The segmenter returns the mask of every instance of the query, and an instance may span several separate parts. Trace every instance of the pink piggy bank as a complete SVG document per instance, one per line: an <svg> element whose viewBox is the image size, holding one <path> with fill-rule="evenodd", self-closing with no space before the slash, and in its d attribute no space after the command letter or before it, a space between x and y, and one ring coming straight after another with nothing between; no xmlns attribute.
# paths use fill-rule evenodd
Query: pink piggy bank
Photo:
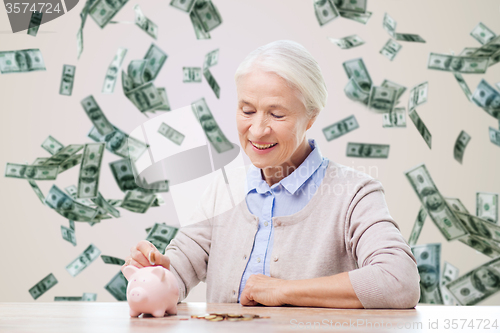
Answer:
<svg viewBox="0 0 500 333"><path fill-rule="evenodd" d="M128 265L123 269L123 273L128 281L127 292L127 300L130 307L130 317L136 317L143 313L151 314L155 317L164 317L165 313L173 315L177 315L177 304L179 296L178 284L172 272L161 266L156 266L144 267L140 269L132 265Z"/></svg>

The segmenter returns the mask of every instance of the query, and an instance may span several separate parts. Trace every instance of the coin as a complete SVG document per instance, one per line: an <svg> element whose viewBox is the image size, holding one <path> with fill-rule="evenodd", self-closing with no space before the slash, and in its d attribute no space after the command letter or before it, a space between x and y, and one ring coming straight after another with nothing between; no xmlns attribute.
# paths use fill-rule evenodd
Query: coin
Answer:
<svg viewBox="0 0 500 333"><path fill-rule="evenodd" d="M220 321L224 320L224 318L220 316L216 316L215 318L211 319L208 320L210 321Z"/></svg>
<svg viewBox="0 0 500 333"><path fill-rule="evenodd" d="M213 319L217 317L218 316L214 315L210 314L212 315L208 315L203 318L205 319Z"/></svg>

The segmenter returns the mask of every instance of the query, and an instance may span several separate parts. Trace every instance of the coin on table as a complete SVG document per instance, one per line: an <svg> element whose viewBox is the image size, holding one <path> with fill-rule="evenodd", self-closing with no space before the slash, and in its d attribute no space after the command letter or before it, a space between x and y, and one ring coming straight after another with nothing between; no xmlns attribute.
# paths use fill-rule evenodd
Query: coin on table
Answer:
<svg viewBox="0 0 500 333"><path fill-rule="evenodd" d="M226 319L228 320L226 321L240 321L243 319L241 318L234 318L230 317Z"/></svg>
<svg viewBox="0 0 500 333"><path fill-rule="evenodd" d="M209 319L213 319L217 317L216 315L211 315L213 314L209 315L203 316L205 317L203 318L208 320Z"/></svg>
<svg viewBox="0 0 500 333"><path fill-rule="evenodd" d="M228 317L233 318L241 318L242 316L241 314L231 313L230 314L229 312Z"/></svg>
<svg viewBox="0 0 500 333"><path fill-rule="evenodd" d="M215 318L211 319L208 320L210 321L221 321L225 319L221 316L216 316Z"/></svg>

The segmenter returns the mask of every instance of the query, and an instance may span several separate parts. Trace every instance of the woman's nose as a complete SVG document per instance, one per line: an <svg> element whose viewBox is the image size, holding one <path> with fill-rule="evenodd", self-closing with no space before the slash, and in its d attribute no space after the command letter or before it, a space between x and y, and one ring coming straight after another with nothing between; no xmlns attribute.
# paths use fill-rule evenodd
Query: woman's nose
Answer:
<svg viewBox="0 0 500 333"><path fill-rule="evenodd" d="M269 134L271 131L270 127L266 118L262 116L257 116L255 117L254 117L250 127L250 131L252 135L254 138L258 138L263 137Z"/></svg>

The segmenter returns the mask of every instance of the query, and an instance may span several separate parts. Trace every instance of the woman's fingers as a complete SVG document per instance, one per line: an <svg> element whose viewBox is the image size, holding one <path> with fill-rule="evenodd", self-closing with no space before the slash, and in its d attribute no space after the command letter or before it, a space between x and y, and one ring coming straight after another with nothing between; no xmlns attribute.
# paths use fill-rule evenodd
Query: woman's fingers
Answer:
<svg viewBox="0 0 500 333"><path fill-rule="evenodd" d="M138 268L141 268L146 267L142 265L142 264L131 258L129 258L122 267L123 268L129 265L130 265L134 266Z"/></svg>
<svg viewBox="0 0 500 333"><path fill-rule="evenodd" d="M135 247L131 249L131 258L145 267L150 266L151 266L147 257L148 253L146 251L146 255L144 255L144 252L139 249Z"/></svg>

